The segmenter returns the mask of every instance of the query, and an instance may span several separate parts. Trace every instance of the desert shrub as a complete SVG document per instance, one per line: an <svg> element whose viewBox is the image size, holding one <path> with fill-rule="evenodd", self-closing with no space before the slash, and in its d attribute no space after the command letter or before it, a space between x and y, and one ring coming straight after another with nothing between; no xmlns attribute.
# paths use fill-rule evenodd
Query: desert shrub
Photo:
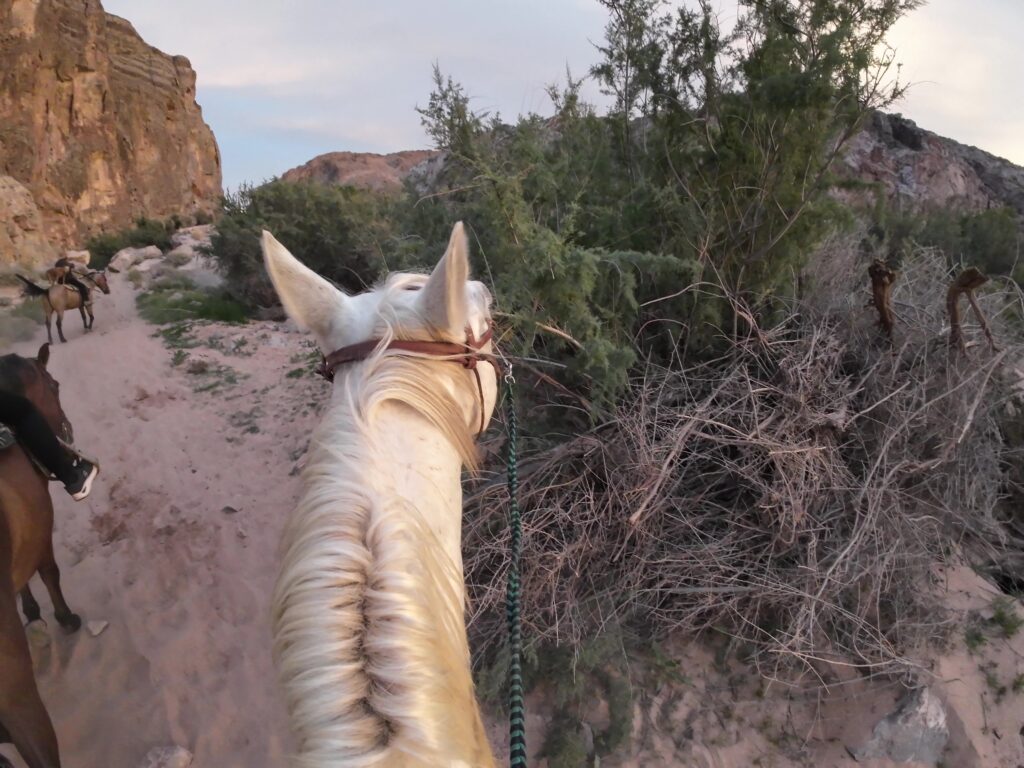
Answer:
<svg viewBox="0 0 1024 768"><path fill-rule="evenodd" d="M227 280L228 289L236 299L253 308L276 305L277 299L263 266L260 239L262 230L267 229L298 258L309 267L351 293L363 290L387 269L380 245L388 237L388 227L381 214L385 202L372 193L350 188L273 180L258 187L244 186L224 199L223 212L212 240L211 253Z"/></svg>
<svg viewBox="0 0 1024 768"><path fill-rule="evenodd" d="M105 233L94 236L87 241L85 247L91 254L91 267L99 269L104 268L118 251L128 247L139 247L156 246L165 252L172 248L171 235L178 228L175 223L178 217L174 217L166 223L142 217L137 219L134 226L116 233Z"/></svg>
<svg viewBox="0 0 1024 768"><path fill-rule="evenodd" d="M902 213L891 211L884 212L880 231L884 232L885 246L891 250L903 247L909 243L935 248L943 253L951 266L974 266L991 275L1011 275L1020 282L1020 258L1023 245L1021 219L1012 208L1003 207L965 213L951 208L922 212Z"/></svg>
<svg viewBox="0 0 1024 768"><path fill-rule="evenodd" d="M597 63L590 72L615 103L604 116L580 99L580 81L568 74L564 86L552 86L553 117L522 116L514 127L472 111L466 91L435 67L433 93L421 114L426 131L447 154L444 171L425 188L413 187L397 229L418 234L425 253L437 253L444 237L440 223L461 217L472 225L479 273L494 283L497 302L515 331L514 353L566 367L565 383L598 419L623 391L637 360L669 365L677 356L719 355L729 343L727 331L744 323L725 295L738 297L760 325L774 326L800 289L799 273L821 239L853 223L850 216L828 193L834 183L829 169L869 114L898 98L903 88L887 75L893 60L881 44L888 29L916 0L820 0L816 2L744 3L734 30L721 30L709 3L672 11L662 0L601 0L611 13ZM685 289L703 284L724 286L726 292Z"/></svg>
<svg viewBox="0 0 1024 768"><path fill-rule="evenodd" d="M26 341L33 337L44 320L44 312L38 299L27 299L13 306L5 307L0 307L0 346L7 346L17 342Z"/></svg>
<svg viewBox="0 0 1024 768"><path fill-rule="evenodd" d="M826 659L845 659L877 671L899 669L919 643L949 630L941 604L929 587L936 565L967 557L976 563L998 560L1007 540L999 505L1004 447L998 425L1015 381L999 364L1020 354L1022 336L1011 318L1018 294L997 289L981 297L1004 352L951 357L941 323L947 279L944 259L931 250L909 253L895 294L902 321L894 350L874 326L871 314L862 307L867 279L857 258L829 258L821 267L833 281L819 280L817 307L805 305L771 328L749 322L717 359L670 368L647 364L606 422L559 445L523 457L520 469L524 526L522 582L524 635L535 643L581 647L614 623L645 637L716 630L732 635L767 675ZM484 657L500 639L508 538L503 488L499 479L469 498L464 548L473 635ZM753 320L753 313L737 303L736 313Z"/></svg>
<svg viewBox="0 0 1024 768"><path fill-rule="evenodd" d="M149 322L156 324L175 323L186 320L206 320L231 323L244 323L247 318L246 308L221 289L204 289L196 287L187 277L176 276L158 279L149 291L138 295L136 301L141 316Z"/></svg>

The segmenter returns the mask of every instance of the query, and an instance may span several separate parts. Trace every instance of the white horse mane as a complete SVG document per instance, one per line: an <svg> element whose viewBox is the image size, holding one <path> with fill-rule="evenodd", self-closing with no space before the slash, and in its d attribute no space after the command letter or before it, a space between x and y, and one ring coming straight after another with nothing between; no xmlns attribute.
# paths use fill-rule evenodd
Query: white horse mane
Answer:
<svg viewBox="0 0 1024 768"><path fill-rule="evenodd" d="M479 407L494 407L480 402L473 376L459 365L434 358L421 360L383 350L383 344L369 359L338 370L331 405L312 438L309 459L303 474L304 492L284 531L282 563L273 600L274 649L298 746L295 764L308 768L371 766L405 768L494 765L474 693L464 619L464 589L459 541L461 516L460 467L475 464L474 426L480 422ZM429 279L419 275L396 275L374 292L378 299L370 338L445 339L458 336L455 327L424 318L414 290L427 292ZM286 306L296 307L291 291L265 239L267 265ZM297 318L329 344L330 323L308 322L312 312Z"/></svg>

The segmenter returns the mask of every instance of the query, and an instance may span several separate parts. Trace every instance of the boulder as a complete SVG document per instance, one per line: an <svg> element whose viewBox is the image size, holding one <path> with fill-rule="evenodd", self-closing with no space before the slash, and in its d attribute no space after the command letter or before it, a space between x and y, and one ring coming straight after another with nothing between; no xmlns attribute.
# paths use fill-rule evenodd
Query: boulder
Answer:
<svg viewBox="0 0 1024 768"><path fill-rule="evenodd" d="M68 250L64 252L64 258L83 267L88 267L92 256L88 250Z"/></svg>
<svg viewBox="0 0 1024 768"><path fill-rule="evenodd" d="M946 713L942 701L927 687L921 687L910 692L900 700L895 710L880 721L874 728L871 736L866 743L851 751L858 761L874 759L887 759L900 763L915 763L926 766L939 766L949 737Z"/></svg>
<svg viewBox="0 0 1024 768"><path fill-rule="evenodd" d="M141 263L148 260L162 258L163 254L157 246L149 246L142 248L125 248L117 252L111 260L109 266L119 271L124 271Z"/></svg>
<svg viewBox="0 0 1024 768"><path fill-rule="evenodd" d="M194 248L210 245L212 237L213 229L213 225L198 225L180 229L171 236L171 241L174 246L190 246Z"/></svg>
<svg viewBox="0 0 1024 768"><path fill-rule="evenodd" d="M189 263L195 259L196 255L195 247L189 244L182 244L167 253L164 257L165 261L175 267L179 267Z"/></svg>

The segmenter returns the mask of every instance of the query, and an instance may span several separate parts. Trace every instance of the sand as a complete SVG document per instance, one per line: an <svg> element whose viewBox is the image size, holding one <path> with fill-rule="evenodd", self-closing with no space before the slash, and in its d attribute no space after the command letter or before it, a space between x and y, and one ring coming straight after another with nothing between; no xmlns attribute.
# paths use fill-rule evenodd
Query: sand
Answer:
<svg viewBox="0 0 1024 768"><path fill-rule="evenodd" d="M57 731L65 768L136 768L152 748L178 746L193 752L195 768L267 768L286 765L289 737L270 657L268 609L279 533L299 493L298 465L328 393L327 384L309 374L314 353L308 339L282 323L256 322L243 326L209 325L196 330L189 346L167 342L135 313L135 292L123 275L114 275L111 294L97 300L95 331L85 334L76 315L66 318L67 343L53 346L50 365L81 449L100 460L103 472L89 500L77 504L54 485L57 554L70 606L101 632L66 635L56 625L42 584L32 582L49 624L32 628L39 685ZM601 765L635 768L658 765L722 768L856 765L846 749L862 742L902 692L897 684L849 682L824 695L794 701L780 685L764 689L751 671L738 667L722 669L706 647L681 639L669 647L688 679L636 691L630 746ZM1024 694L992 690L986 672L1007 683L1024 672L1024 632L969 653L958 630L947 650L933 653L929 680L950 709L951 765L980 768L1017 768L1024 763ZM964 568L937 584L957 611L986 611L998 591ZM552 697L541 690L530 696L529 750L537 756L553 713ZM500 756L504 751L506 727L500 718L489 718L489 729ZM16 345L14 352L33 356L46 335L41 328L36 340ZM887 760L862 764L886 768Z"/></svg>

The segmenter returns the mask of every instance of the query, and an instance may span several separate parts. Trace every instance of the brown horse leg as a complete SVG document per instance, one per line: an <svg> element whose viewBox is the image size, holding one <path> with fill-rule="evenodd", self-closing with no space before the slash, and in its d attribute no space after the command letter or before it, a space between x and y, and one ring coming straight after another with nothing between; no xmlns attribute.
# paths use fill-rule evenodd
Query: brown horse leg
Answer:
<svg viewBox="0 0 1024 768"><path fill-rule="evenodd" d="M0 722L0 744L11 743L11 738L5 727ZM4 757L0 755L0 768L14 768L13 764Z"/></svg>
<svg viewBox="0 0 1024 768"><path fill-rule="evenodd" d="M94 314L90 306L86 310L88 314L89 320L88 329L92 331L94 320Z"/></svg>
<svg viewBox="0 0 1024 768"><path fill-rule="evenodd" d="M51 540L39 569L39 574L48 591L55 610L55 616L58 622L65 631L69 633L76 632L81 626L81 620L79 616L72 612L65 599L60 586L60 572L55 559Z"/></svg>
<svg viewBox="0 0 1024 768"><path fill-rule="evenodd" d="M56 737L52 724L41 699L35 682L31 656L18 613L9 574L0 581L0 725L30 768L61 768Z"/></svg>
<svg viewBox="0 0 1024 768"><path fill-rule="evenodd" d="M83 324L83 326L86 331L90 330L91 326L87 317L86 310L84 305L79 305L79 309Z"/></svg>
<svg viewBox="0 0 1024 768"><path fill-rule="evenodd" d="M56 322L58 334L59 338L62 343L66 343L66 339L63 334L62 329L62 322L63 312L57 312L57 318Z"/></svg>
<svg viewBox="0 0 1024 768"><path fill-rule="evenodd" d="M0 744L11 743L11 737L1 722L0 724ZM8 761L4 756L0 756L0 768L14 768L13 764Z"/></svg>
<svg viewBox="0 0 1024 768"><path fill-rule="evenodd" d="M48 338L48 342L52 344L51 318L53 313L48 311L45 315L45 323L47 331Z"/></svg>
<svg viewBox="0 0 1024 768"><path fill-rule="evenodd" d="M34 597L27 583L20 593L22 605L22 612L29 623L36 621L41 620L40 606Z"/></svg>

